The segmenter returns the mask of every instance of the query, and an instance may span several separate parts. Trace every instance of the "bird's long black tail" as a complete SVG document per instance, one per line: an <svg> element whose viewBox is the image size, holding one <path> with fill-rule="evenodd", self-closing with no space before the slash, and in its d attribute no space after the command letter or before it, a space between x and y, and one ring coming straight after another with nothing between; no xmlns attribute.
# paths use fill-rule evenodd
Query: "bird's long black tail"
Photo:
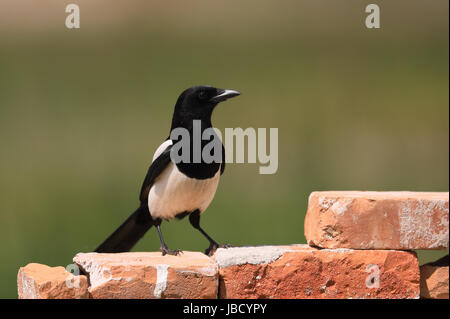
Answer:
<svg viewBox="0 0 450 319"><path fill-rule="evenodd" d="M149 212L147 205L141 205L135 212L128 217L126 221L107 238L95 251L99 253L113 253L130 251L133 247L153 225L153 221Z"/></svg>

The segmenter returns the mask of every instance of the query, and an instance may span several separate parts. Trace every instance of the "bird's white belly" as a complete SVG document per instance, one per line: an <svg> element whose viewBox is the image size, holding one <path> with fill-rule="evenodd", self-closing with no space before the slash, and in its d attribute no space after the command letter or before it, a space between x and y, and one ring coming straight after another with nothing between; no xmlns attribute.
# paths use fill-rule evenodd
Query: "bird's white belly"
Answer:
<svg viewBox="0 0 450 319"><path fill-rule="evenodd" d="M192 212L198 208L201 214L210 204L215 194L220 178L220 169L215 176L209 179L199 180L187 177L178 170L175 164L170 163L157 179L150 189L148 199L148 207L153 218L170 219L174 218L177 214L185 212Z"/></svg>

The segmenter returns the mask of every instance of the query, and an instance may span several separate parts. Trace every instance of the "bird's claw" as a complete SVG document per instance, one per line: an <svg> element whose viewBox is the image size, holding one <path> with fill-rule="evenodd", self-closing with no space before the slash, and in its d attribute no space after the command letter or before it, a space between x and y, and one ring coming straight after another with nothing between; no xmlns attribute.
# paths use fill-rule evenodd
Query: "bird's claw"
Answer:
<svg viewBox="0 0 450 319"><path fill-rule="evenodd" d="M233 247L232 245L228 244L219 244L221 245L216 244L212 244L205 250L205 254L211 257L215 252L218 248L229 248Z"/></svg>
<svg viewBox="0 0 450 319"><path fill-rule="evenodd" d="M177 249L173 250L170 249L166 247L161 247L160 250L161 251L163 256L167 254L168 255L178 256L179 255L183 253L182 251Z"/></svg>

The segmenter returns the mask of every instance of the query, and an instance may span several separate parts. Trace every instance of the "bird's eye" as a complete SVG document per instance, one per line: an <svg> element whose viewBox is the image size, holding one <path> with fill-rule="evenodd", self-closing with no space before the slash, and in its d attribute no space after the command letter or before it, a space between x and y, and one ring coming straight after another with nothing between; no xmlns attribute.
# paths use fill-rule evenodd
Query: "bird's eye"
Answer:
<svg viewBox="0 0 450 319"><path fill-rule="evenodd" d="M200 91L198 95L198 98L201 100L206 100L208 96L206 91Z"/></svg>

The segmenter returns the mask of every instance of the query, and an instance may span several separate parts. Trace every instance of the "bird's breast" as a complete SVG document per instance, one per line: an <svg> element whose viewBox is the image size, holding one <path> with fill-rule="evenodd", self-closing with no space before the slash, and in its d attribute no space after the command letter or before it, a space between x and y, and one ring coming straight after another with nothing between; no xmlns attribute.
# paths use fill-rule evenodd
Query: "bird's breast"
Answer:
<svg viewBox="0 0 450 319"><path fill-rule="evenodd" d="M220 169L212 178L202 179L190 178L181 172L174 163L170 163L167 167L155 181L149 192L148 201L149 210L153 218L172 219L178 214L185 212L192 212L198 209L201 213L209 206L215 194L220 178Z"/></svg>

